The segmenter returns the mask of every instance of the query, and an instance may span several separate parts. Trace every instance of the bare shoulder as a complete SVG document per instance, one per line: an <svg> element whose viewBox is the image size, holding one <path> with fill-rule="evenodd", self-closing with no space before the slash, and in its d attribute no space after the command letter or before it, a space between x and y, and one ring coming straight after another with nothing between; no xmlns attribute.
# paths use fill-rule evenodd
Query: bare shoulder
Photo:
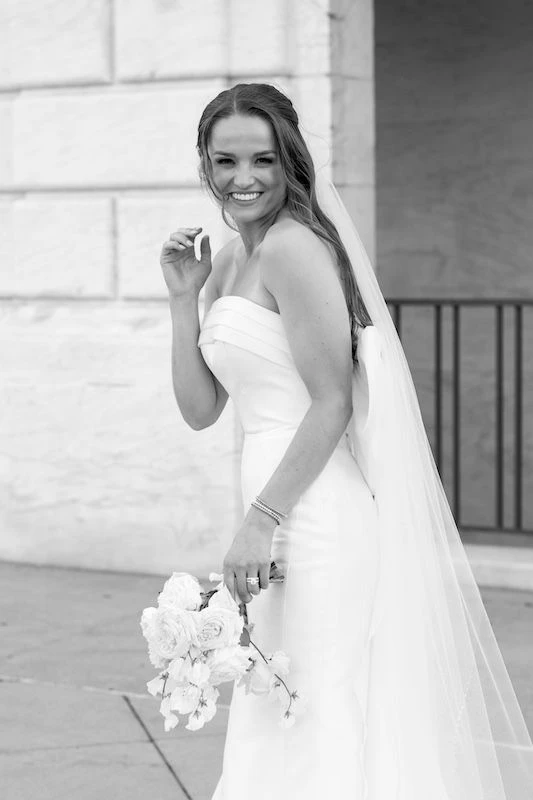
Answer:
<svg viewBox="0 0 533 800"><path fill-rule="evenodd" d="M263 279L268 289L268 282L276 283L278 278L291 276L295 280L307 281L311 275L334 284L339 284L340 275L336 257L332 246L305 224L291 218L287 218L270 227L261 245L261 256L260 260Z"/></svg>
<svg viewBox="0 0 533 800"><path fill-rule="evenodd" d="M334 254L327 244L307 226L290 218L284 218L270 228L262 243L260 262L263 283L276 301L292 355L299 373L313 399L341 398L347 409L351 402L351 343L349 317L341 283L338 276Z"/></svg>
<svg viewBox="0 0 533 800"><path fill-rule="evenodd" d="M311 249L319 252L323 255L325 253L332 253L327 243L307 225L293 218L286 218L270 227L265 236L262 245L262 249L288 248L292 252L297 252L303 247L306 251Z"/></svg>

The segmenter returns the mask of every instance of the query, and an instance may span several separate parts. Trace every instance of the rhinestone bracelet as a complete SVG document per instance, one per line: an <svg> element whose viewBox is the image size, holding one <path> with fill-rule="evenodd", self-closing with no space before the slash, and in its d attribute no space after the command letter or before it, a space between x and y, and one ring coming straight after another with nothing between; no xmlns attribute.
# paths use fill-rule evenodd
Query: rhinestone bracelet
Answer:
<svg viewBox="0 0 533 800"><path fill-rule="evenodd" d="M255 500L251 501L251 505L263 511L273 518L277 523L279 525L282 519L287 517L287 514L283 513L272 508L268 505L258 496L256 496Z"/></svg>

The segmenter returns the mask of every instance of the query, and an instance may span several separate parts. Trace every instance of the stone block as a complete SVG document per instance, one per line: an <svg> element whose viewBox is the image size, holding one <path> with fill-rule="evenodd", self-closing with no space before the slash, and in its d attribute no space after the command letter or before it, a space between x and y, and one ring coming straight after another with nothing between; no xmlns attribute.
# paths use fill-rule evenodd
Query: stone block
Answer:
<svg viewBox="0 0 533 800"><path fill-rule="evenodd" d="M0 559L165 574L174 569L205 575L219 567L242 514L242 502L236 476L235 420L231 400L215 426L195 432L183 421L173 395L170 366L171 322L167 304L130 303L122 305L42 303L2 307L0 334L3 343L1 397L3 412L1 469L3 474Z"/></svg>
<svg viewBox="0 0 533 800"><path fill-rule="evenodd" d="M300 76L322 76L330 72L330 21L329 12L330 4L329 0L317 0L311 3L306 0L295 0L287 5L287 12L289 16L289 23L287 32L288 42L288 55L290 74Z"/></svg>
<svg viewBox="0 0 533 800"><path fill-rule="evenodd" d="M127 0L118 0L115 4L115 57L118 79L123 80L148 80L219 75L228 73L228 49L226 29L228 22L227 4L216 0L197 0L193 3L162 2L155 0L132 3Z"/></svg>
<svg viewBox="0 0 533 800"><path fill-rule="evenodd" d="M330 47L331 69L332 74L361 79L373 80L374 70L374 0L332 0L329 4L329 11L331 30Z"/></svg>
<svg viewBox="0 0 533 800"><path fill-rule="evenodd" d="M0 296L48 297L53 296L84 297L110 297L113 291L113 255L111 201L106 198L62 198L55 195L27 197L0 202Z"/></svg>
<svg viewBox="0 0 533 800"><path fill-rule="evenodd" d="M310 77L296 77L287 83L288 91L298 113L300 121L300 126L318 168L325 167L329 177L333 162L331 151L332 145L332 114L331 81L327 76L320 77L312 76Z"/></svg>
<svg viewBox="0 0 533 800"><path fill-rule="evenodd" d="M287 0L269 0L268 6L253 5L247 0L230 0L227 27L229 67L229 74L233 76L265 74L281 74L287 71L288 5Z"/></svg>
<svg viewBox="0 0 533 800"><path fill-rule="evenodd" d="M102 82L109 80L109 47L108 0L47 0L46 6L31 0L8 0L0 5L0 88L39 85L65 85L83 82Z"/></svg>
<svg viewBox="0 0 533 800"><path fill-rule="evenodd" d="M24 93L14 105L14 181L18 186L47 187L164 187L197 183L196 149L197 125L204 106L222 89L222 82L214 80L208 84L183 85L171 88L146 89L121 87L102 92L98 90L59 95Z"/></svg>
<svg viewBox="0 0 533 800"><path fill-rule="evenodd" d="M209 234L213 257L222 245L238 234L223 223L220 210L204 191L185 190L174 194L163 193L155 197L123 197L118 201L117 208L119 291L121 297L156 297L167 298L168 293L159 261L163 242L180 227L193 227L201 225L203 229L197 238L196 253L199 257L199 241L205 234Z"/></svg>
<svg viewBox="0 0 533 800"><path fill-rule="evenodd" d="M13 101L9 98L0 99L0 188L8 188L12 185L13 179Z"/></svg>
<svg viewBox="0 0 533 800"><path fill-rule="evenodd" d="M334 150L334 174L338 183L355 185L359 184L366 185L375 183L374 165L375 153L374 91L373 81L366 79L356 79L341 77L334 77L331 82L332 90L332 130Z"/></svg>

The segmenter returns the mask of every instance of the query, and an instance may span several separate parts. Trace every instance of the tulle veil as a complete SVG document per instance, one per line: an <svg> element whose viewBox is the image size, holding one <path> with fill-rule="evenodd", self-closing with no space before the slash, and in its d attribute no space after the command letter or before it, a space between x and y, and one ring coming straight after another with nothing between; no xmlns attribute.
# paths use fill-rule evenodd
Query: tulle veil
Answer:
<svg viewBox="0 0 533 800"><path fill-rule="evenodd" d="M324 168L316 168L318 204L335 225L348 254L359 290L373 323L360 333L359 365L354 368L352 384L354 411L348 430L351 448L374 494L378 508L381 563L379 585L372 626L372 651L364 751L367 786L364 800L530 800L533 795L533 745L449 505L432 454L407 360L368 256L352 220Z"/></svg>

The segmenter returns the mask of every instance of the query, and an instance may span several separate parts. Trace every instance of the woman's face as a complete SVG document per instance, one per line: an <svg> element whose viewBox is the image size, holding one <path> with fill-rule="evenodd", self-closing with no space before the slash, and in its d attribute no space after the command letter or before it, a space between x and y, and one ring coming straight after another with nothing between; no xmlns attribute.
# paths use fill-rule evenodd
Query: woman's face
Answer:
<svg viewBox="0 0 533 800"><path fill-rule="evenodd" d="M218 120L214 125L208 147L214 184L218 190L224 197L224 204L235 221L244 223L253 222L278 211L285 201L286 193L286 181L280 162L279 155L271 125L261 117L236 115Z"/></svg>

